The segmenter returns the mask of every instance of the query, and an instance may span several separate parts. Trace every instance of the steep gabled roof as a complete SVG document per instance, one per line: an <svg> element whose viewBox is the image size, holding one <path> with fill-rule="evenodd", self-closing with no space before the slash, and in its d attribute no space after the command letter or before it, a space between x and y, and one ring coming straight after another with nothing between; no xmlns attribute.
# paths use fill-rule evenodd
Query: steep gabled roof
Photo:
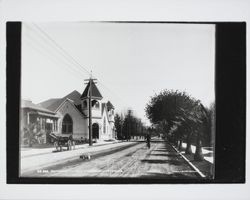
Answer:
<svg viewBox="0 0 250 200"><path fill-rule="evenodd" d="M80 100L81 95L78 91L74 90L74 91L64 97L63 98L63 99L67 99L67 98L73 101L75 105L77 105L81 104L81 98Z"/></svg>
<svg viewBox="0 0 250 200"><path fill-rule="evenodd" d="M102 110L101 110L101 114L103 116L104 115L104 112L106 113L107 120L109 121L108 110L107 110L107 103L102 103ZM106 111L105 111L106 110Z"/></svg>
<svg viewBox="0 0 250 200"><path fill-rule="evenodd" d="M78 91L74 90L74 91L62 98L57 100L58 101L55 101L51 104L47 106L49 107L44 107L52 111L56 111L59 106L63 103L65 99L69 99L72 100L75 105L77 105L81 104L81 98L80 100L81 95Z"/></svg>
<svg viewBox="0 0 250 200"><path fill-rule="evenodd" d="M102 103L102 107L101 114L103 117L105 111L107 119L109 121L110 121L110 117L108 113L109 109L108 111L108 102L106 103ZM112 105L111 102L110 104Z"/></svg>
<svg viewBox="0 0 250 200"><path fill-rule="evenodd" d="M100 92L94 82L92 80L92 98L102 99L103 98ZM84 91L81 96L81 99L89 97L88 96L88 94L90 86L90 82L89 82L86 87Z"/></svg>
<svg viewBox="0 0 250 200"><path fill-rule="evenodd" d="M86 115L82 112L80 108L78 108L82 105L75 105L74 101L68 98L66 98L66 100L65 98L61 104L60 104L56 110L56 112L60 109L61 105L62 107L63 105L67 100L80 114L84 117L86 117Z"/></svg>

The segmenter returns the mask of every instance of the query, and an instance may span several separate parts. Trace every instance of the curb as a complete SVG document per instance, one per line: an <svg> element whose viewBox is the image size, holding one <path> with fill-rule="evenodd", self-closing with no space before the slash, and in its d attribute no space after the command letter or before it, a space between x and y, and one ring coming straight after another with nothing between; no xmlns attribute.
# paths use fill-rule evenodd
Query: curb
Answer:
<svg viewBox="0 0 250 200"><path fill-rule="evenodd" d="M206 178L206 176L194 165L180 152L172 145L170 144L177 153L188 163L190 167L194 169L202 178Z"/></svg>

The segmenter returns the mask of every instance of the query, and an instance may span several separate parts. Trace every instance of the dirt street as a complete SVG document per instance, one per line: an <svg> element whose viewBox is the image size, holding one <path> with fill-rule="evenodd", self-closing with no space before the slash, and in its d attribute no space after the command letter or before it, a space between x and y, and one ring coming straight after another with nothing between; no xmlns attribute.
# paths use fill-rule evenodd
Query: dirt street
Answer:
<svg viewBox="0 0 250 200"><path fill-rule="evenodd" d="M145 142L142 142L127 148L120 149L107 153L106 154L89 160L85 159L79 159L72 161L37 170L26 176L33 177L134 177L175 178L200 178L197 174L186 162L171 146L162 141L152 141L150 150L148 149Z"/></svg>

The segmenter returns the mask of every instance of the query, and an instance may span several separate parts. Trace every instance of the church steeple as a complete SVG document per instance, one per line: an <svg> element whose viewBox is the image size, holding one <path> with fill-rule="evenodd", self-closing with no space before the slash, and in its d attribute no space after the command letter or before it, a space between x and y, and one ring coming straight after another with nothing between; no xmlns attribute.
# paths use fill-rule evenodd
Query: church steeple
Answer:
<svg viewBox="0 0 250 200"><path fill-rule="evenodd" d="M89 95L90 85L91 85L91 101L93 112L93 116L95 117L99 117L101 116L100 107L100 102L103 98L93 79L90 78L88 83L83 92L81 96L81 105L83 113L87 116L89 116ZM90 81L92 81L91 84L90 84Z"/></svg>
<svg viewBox="0 0 250 200"><path fill-rule="evenodd" d="M91 83L92 87L92 99L96 99L101 100L103 98L100 92L95 84L93 80L92 81L92 85ZM88 95L90 87L90 81L89 81L84 91L81 96L81 99L85 99L88 98Z"/></svg>

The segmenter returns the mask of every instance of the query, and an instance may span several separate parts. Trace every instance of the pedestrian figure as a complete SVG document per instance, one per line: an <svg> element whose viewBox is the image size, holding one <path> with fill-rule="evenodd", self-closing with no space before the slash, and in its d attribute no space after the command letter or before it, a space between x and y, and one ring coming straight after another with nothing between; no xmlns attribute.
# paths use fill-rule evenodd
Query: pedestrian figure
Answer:
<svg viewBox="0 0 250 200"><path fill-rule="evenodd" d="M151 137L150 139L150 134L147 134L146 136L146 140L148 149L150 149L150 141Z"/></svg>

